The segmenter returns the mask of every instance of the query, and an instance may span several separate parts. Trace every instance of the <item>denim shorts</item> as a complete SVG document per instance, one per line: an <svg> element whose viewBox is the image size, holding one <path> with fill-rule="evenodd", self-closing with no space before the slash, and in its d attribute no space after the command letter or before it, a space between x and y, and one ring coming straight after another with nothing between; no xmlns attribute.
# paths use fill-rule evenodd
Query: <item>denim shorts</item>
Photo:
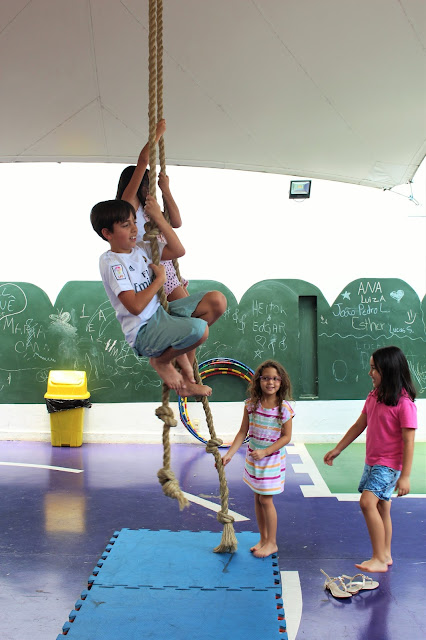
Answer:
<svg viewBox="0 0 426 640"><path fill-rule="evenodd" d="M402 472L386 466L378 465L374 465L372 466L365 464L363 474L359 484L358 491L361 493L366 490L370 491L380 500L390 501L396 484Z"/></svg>
<svg viewBox="0 0 426 640"><path fill-rule="evenodd" d="M186 297L169 302L169 314L160 306L148 322L139 329L134 346L134 350L138 356L158 357L169 347L179 350L188 348L197 343L205 333L207 322L200 318L192 317L192 314L201 300L207 292L203 291Z"/></svg>

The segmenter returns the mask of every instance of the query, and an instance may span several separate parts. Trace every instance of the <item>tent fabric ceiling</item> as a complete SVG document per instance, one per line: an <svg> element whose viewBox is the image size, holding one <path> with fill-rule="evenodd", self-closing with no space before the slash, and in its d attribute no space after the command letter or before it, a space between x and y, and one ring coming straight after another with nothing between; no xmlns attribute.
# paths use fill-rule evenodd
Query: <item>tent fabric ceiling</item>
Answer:
<svg viewBox="0 0 426 640"><path fill-rule="evenodd" d="M164 98L167 123L166 150L168 164L249 170L334 180L388 189L411 179L426 153L426 83L425 79L426 5L423 0L164 0ZM148 37L148 0L2 0L0 8L1 105L0 134L0 162L134 162L147 137Z"/></svg>

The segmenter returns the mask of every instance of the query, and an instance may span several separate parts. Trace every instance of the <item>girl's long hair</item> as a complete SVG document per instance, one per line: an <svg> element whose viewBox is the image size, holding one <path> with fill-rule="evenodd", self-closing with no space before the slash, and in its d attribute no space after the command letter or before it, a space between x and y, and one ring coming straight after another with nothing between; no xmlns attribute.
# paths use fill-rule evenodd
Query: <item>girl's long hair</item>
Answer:
<svg viewBox="0 0 426 640"><path fill-rule="evenodd" d="M123 194L131 179L135 170L136 166L134 165L130 165L123 170L120 176L117 188L116 199L121 199ZM143 190L143 186L147 188L147 193L149 190L149 169L146 169L141 182L138 188L137 192L137 196L143 208L145 207L146 194Z"/></svg>
<svg viewBox="0 0 426 640"><path fill-rule="evenodd" d="M263 374L263 371L268 368L275 368L278 374L281 378L281 384L277 393L277 397L279 410L279 420L282 425L282 404L284 400L292 400L292 393L291 382L288 373L279 362L272 360L267 360L258 366L251 380L248 390L250 402L255 409L259 404L263 395L260 384L260 378Z"/></svg>
<svg viewBox="0 0 426 640"><path fill-rule="evenodd" d="M375 367L381 376L381 382L377 390L377 399L384 404L390 406L396 406L404 389L413 402L416 396L416 390L413 384L407 360L403 352L397 346L388 346L376 350L372 355Z"/></svg>

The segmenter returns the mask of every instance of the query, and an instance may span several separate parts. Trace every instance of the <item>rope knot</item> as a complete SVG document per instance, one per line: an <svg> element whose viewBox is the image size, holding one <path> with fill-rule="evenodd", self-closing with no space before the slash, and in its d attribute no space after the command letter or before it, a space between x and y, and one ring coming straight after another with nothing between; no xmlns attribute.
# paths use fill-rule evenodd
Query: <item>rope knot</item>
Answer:
<svg viewBox="0 0 426 640"><path fill-rule="evenodd" d="M234 517L228 513L226 513L221 510L217 513L217 520L221 523L225 525L226 524L232 524L234 521Z"/></svg>
<svg viewBox="0 0 426 640"><path fill-rule="evenodd" d="M161 485L164 486L167 482L176 483L177 485L177 480L175 475L173 471L170 469L162 468L157 472L157 476Z"/></svg>
<svg viewBox="0 0 426 640"><path fill-rule="evenodd" d="M179 486L179 483L174 473L171 469L162 468L157 472L157 476L161 485L163 489L163 492L166 496L177 500L179 505L180 510L190 505L187 499L184 495Z"/></svg>
<svg viewBox="0 0 426 640"><path fill-rule="evenodd" d="M216 452L217 448L221 446L223 444L223 440L220 440L222 439L215 437L217 438L212 438L207 442L206 447L206 452L214 454Z"/></svg>
<svg viewBox="0 0 426 640"><path fill-rule="evenodd" d="M155 411L156 416L164 422L166 426L171 427L177 427L177 422L174 416L173 410L168 406L161 405L163 406L158 407Z"/></svg>
<svg viewBox="0 0 426 640"><path fill-rule="evenodd" d="M156 241L160 232L158 228L155 227L145 232L143 239L145 241L150 241L148 242Z"/></svg>

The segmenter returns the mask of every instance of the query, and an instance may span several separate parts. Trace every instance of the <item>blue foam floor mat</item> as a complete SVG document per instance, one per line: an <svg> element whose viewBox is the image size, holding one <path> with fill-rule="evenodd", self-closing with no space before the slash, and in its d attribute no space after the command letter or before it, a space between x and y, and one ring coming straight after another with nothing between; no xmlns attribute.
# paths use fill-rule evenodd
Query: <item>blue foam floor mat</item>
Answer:
<svg viewBox="0 0 426 640"><path fill-rule="evenodd" d="M189 640L193 638L224 640L235 637L247 640L262 638L287 640L279 574L276 557L255 559L248 549L258 541L258 534L247 532L237 534L238 550L233 554L216 554L211 550L220 543L221 533L181 531L177 532L124 529L114 535L89 579L89 589L82 594L57 640L66 636L80 640L157 639Z"/></svg>
<svg viewBox="0 0 426 640"><path fill-rule="evenodd" d="M271 557L263 559L256 558L249 550L259 539L259 535L251 532L242 532L237 535L238 549L234 554L220 554L211 552L221 542L221 533L181 531L180 532L123 529L112 541L113 545L103 555L89 580L89 584L102 585L165 587L195 587L211 588L232 587L271 588L275 589L280 580L277 560Z"/></svg>

